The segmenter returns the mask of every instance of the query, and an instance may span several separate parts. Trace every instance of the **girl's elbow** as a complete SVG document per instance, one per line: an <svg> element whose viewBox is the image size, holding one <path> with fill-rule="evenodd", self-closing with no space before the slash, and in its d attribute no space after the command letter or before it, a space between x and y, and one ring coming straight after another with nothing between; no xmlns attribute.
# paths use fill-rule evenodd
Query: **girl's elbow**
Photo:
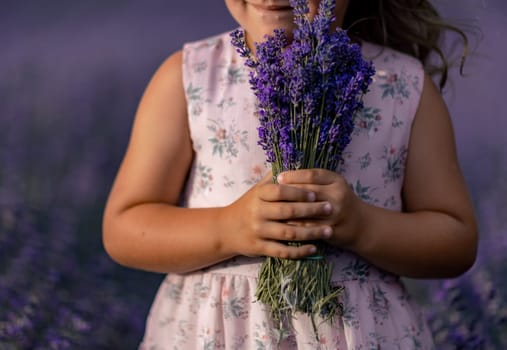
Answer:
<svg viewBox="0 0 507 350"><path fill-rule="evenodd" d="M460 263L457 269L456 273L454 277L457 277L465 273L471 269L474 265L477 259L478 249L478 233L476 228L471 228L463 233L468 237L463 240L461 247L455 247L461 251L461 256Z"/></svg>
<svg viewBox="0 0 507 350"><path fill-rule="evenodd" d="M478 236L476 231L473 235L474 237L470 239L469 248L467 256L465 260L465 272L472 268L475 263L477 259L478 249Z"/></svg>
<svg viewBox="0 0 507 350"><path fill-rule="evenodd" d="M114 224L112 218L105 216L103 220L102 227L102 244L105 251L110 258L114 261L119 264L124 265L122 256L123 256L121 247L120 242L115 231Z"/></svg>
<svg viewBox="0 0 507 350"><path fill-rule="evenodd" d="M117 253L117 248L115 247L115 243L111 233L109 230L104 227L103 226L102 233L102 243L104 250L110 258L114 260L115 261L117 261L116 257Z"/></svg>
<svg viewBox="0 0 507 350"><path fill-rule="evenodd" d="M102 219L102 244L105 251L110 258L118 264L125 265L124 261L126 253L125 250L125 224L122 224L123 217L122 216L123 212L122 207L118 205L118 201L111 200L111 197L106 204Z"/></svg>

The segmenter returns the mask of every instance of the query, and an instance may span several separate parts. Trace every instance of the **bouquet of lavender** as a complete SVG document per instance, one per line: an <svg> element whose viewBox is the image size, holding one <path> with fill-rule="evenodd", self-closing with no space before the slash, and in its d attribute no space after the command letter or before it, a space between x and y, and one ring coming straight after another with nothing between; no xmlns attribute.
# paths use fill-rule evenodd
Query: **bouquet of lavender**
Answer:
<svg viewBox="0 0 507 350"><path fill-rule="evenodd" d="M311 168L321 168L337 170L342 158L342 152L349 143L354 126L354 115L362 106L362 97L367 90L374 72L372 65L363 59L359 45L352 43L345 30L331 31L331 25L334 20L335 0L324 0L320 2L318 13L311 21L307 0L289 0L293 8L296 27L291 41L283 30L279 29L260 43L255 43L256 52L255 59L246 44L243 29L232 32L232 43L246 60L245 64L250 68L250 84L257 99L260 117L259 142L272 166L273 180L281 171ZM336 298L342 289L331 285L331 265L325 260L325 244L317 241L318 253L314 257L298 260L283 259L267 257L261 268L256 296L258 300L270 306L272 315L282 330L295 312L302 312L311 316L312 323L317 336L316 315L325 320L331 320L341 307Z"/></svg>

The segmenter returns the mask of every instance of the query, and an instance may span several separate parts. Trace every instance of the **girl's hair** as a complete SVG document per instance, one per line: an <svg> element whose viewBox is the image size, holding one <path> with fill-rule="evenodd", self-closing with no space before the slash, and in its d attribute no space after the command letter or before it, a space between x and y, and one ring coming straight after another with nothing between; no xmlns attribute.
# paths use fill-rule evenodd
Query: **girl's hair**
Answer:
<svg viewBox="0 0 507 350"><path fill-rule="evenodd" d="M447 79L449 64L441 46L441 35L448 30L459 35L463 41L463 53L461 57L460 71L462 72L464 61L467 55L468 39L464 31L442 19L438 12L429 0L350 0L345 18L343 28L348 29L351 36L392 48L417 58L425 65L430 75L440 74L440 80L439 84L441 89L445 86ZM440 59L440 64L434 67L429 65L429 58L431 53L436 53Z"/></svg>

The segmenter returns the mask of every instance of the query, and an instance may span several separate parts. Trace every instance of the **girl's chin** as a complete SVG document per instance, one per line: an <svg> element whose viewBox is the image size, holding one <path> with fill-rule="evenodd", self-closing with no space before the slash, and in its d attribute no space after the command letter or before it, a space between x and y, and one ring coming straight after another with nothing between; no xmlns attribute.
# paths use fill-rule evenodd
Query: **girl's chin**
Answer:
<svg viewBox="0 0 507 350"><path fill-rule="evenodd" d="M263 25L263 26L262 30L257 30L254 32L250 32L250 38L252 42L259 42L264 41L266 35L272 35L276 29L280 29L284 30L286 34L290 37L294 28L294 24L292 23L277 23L275 24Z"/></svg>

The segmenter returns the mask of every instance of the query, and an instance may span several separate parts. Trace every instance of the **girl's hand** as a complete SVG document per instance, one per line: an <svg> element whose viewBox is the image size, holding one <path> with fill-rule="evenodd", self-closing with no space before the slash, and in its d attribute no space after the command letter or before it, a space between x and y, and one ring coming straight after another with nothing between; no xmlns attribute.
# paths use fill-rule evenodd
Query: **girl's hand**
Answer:
<svg viewBox="0 0 507 350"><path fill-rule="evenodd" d="M304 241L327 239L331 237L331 227L323 221L322 224L303 225L295 224L301 220L311 220L315 218L326 218L331 214L328 202L317 199L323 195L307 189L303 186L292 186L272 183L272 176L270 172L257 184L231 205L223 208L221 215L224 226L220 240L221 249L237 254L249 256L270 256L274 257L296 259L311 255L316 252L316 247L311 244L304 244L298 247L285 245L282 241ZM313 186L320 191L325 189L318 186Z"/></svg>
<svg viewBox="0 0 507 350"><path fill-rule="evenodd" d="M365 215L365 203L358 198L342 176L335 172L323 169L302 169L302 170L282 172L278 177L278 183L316 193L316 202L322 204L326 209L324 215L316 216L310 220L301 222L301 224L307 226L316 225L320 227L326 226L332 228L332 235L327 239L330 244L354 250L364 238L362 234Z"/></svg>

